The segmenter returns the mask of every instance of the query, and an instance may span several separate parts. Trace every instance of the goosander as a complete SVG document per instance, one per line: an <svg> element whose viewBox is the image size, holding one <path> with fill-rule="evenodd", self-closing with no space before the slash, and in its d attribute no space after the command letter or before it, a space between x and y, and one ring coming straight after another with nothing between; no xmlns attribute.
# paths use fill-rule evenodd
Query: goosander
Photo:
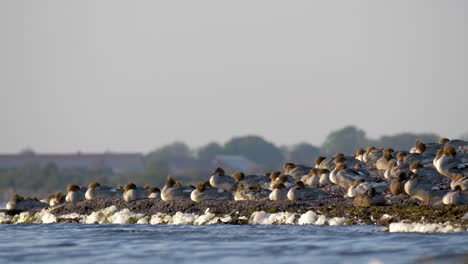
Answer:
<svg viewBox="0 0 468 264"><path fill-rule="evenodd" d="M287 194L288 200L294 201L295 200L312 200L323 199L329 196L328 195L328 194L321 190L317 188L312 188L306 187L304 183L301 181L297 181L295 185L289 190Z"/></svg>
<svg viewBox="0 0 468 264"><path fill-rule="evenodd" d="M161 192L159 188L155 187L150 187L148 191L149 193L148 198L151 199L161 199Z"/></svg>
<svg viewBox="0 0 468 264"><path fill-rule="evenodd" d="M363 155L364 157L365 151L365 150L361 148L359 148L355 153L355 158L360 161L363 162L364 162Z"/></svg>
<svg viewBox="0 0 468 264"><path fill-rule="evenodd" d="M360 194L355 198L354 202L354 206L363 207L378 206L382 206L386 205L386 202L384 196L376 192L375 188L370 188L364 193Z"/></svg>
<svg viewBox="0 0 468 264"><path fill-rule="evenodd" d="M376 161L375 166L378 170L386 170L388 167L390 162L393 161L391 149L385 149L383 152L383 156Z"/></svg>
<svg viewBox="0 0 468 264"><path fill-rule="evenodd" d="M352 169L347 169L345 164L341 163L337 163L336 167L330 174L330 180L331 182L340 186L347 189L351 186L354 181L359 178L363 179L363 178L356 170Z"/></svg>
<svg viewBox="0 0 468 264"><path fill-rule="evenodd" d="M353 183L348 189L347 195L352 198L365 193L371 188L373 188L379 193L380 193L388 189L389 184L385 182L379 182L381 183L373 182L367 182L362 179L356 179Z"/></svg>
<svg viewBox="0 0 468 264"><path fill-rule="evenodd" d="M46 203L41 202L35 199L25 198L16 194L14 194L11 201L7 203L6 208L8 210L27 210L35 208L42 208L50 206Z"/></svg>
<svg viewBox="0 0 468 264"><path fill-rule="evenodd" d="M189 186L184 186L179 182L175 182L172 178L171 176L168 176L166 180L166 184L165 185L161 191L161 198L163 201L184 200L190 200L191 198L191 192L192 192L194 188Z"/></svg>
<svg viewBox="0 0 468 264"><path fill-rule="evenodd" d="M49 206L53 207L59 205L63 203L65 203L65 196L60 192L58 192L52 195L51 196L49 202Z"/></svg>
<svg viewBox="0 0 468 264"><path fill-rule="evenodd" d="M192 201L197 202L197 203L202 201L209 200L231 200L233 199L233 195L229 192L222 189L212 187L209 182L205 182L207 183L199 183L196 188L192 191L190 196Z"/></svg>
<svg viewBox="0 0 468 264"><path fill-rule="evenodd" d="M406 173L402 172L397 176L399 177L392 178L390 182L390 188L389 186L390 192L394 195L398 195L402 193L405 193L404 186L406 182L407 178Z"/></svg>
<svg viewBox="0 0 468 264"><path fill-rule="evenodd" d="M255 186L260 185L260 187L265 188L269 188L271 181L272 180L268 177L260 175L250 175L244 176L246 175L242 172L238 171L233 174L232 177L233 178L237 181L237 183L241 182L244 186L244 188L247 188L251 186Z"/></svg>
<svg viewBox="0 0 468 264"><path fill-rule="evenodd" d="M98 182L93 182L88 185L88 188L85 194L85 198L88 200L101 199L111 199L118 198L122 197L123 192L120 190L105 186L101 186Z"/></svg>
<svg viewBox="0 0 468 264"><path fill-rule="evenodd" d="M442 199L443 204L448 205L452 204L455 205L464 205L468 204L468 192L466 191L462 191L461 187L460 186L456 186L454 190L447 193Z"/></svg>
<svg viewBox="0 0 468 264"><path fill-rule="evenodd" d="M460 186L461 190L464 191L468 190L468 176L458 175L454 177L453 178L451 182L451 189L454 190L458 186Z"/></svg>
<svg viewBox="0 0 468 264"><path fill-rule="evenodd" d="M363 156L363 161L370 167L374 167L377 160L381 158L383 155L382 150L378 149L377 149L373 146L369 146Z"/></svg>
<svg viewBox="0 0 468 264"><path fill-rule="evenodd" d="M86 190L82 190L78 185L69 184L67 187L67 194L65 198L65 201L68 202L78 202L84 200L85 200L85 196Z"/></svg>
<svg viewBox="0 0 468 264"><path fill-rule="evenodd" d="M136 201L134 200L144 199L148 198L149 192L148 194L148 190L144 188L138 187L133 183L129 183L125 185L125 191L123 194L123 199L127 202Z"/></svg>
<svg viewBox="0 0 468 264"><path fill-rule="evenodd" d="M320 183L320 176L318 175L318 171L316 168L312 168L307 175L302 176L301 181L305 183L308 186L318 187Z"/></svg>
<svg viewBox="0 0 468 264"><path fill-rule="evenodd" d="M300 179L302 176L306 174L310 171L311 167L310 167L303 165L297 165L293 163L286 163L283 165L284 173L287 175L289 175L296 179Z"/></svg>
<svg viewBox="0 0 468 264"><path fill-rule="evenodd" d="M333 182L331 182L329 177L330 171L326 169L318 169L318 171L317 173L320 177L320 182L319 180L320 186L325 186L330 184Z"/></svg>
<svg viewBox="0 0 468 264"><path fill-rule="evenodd" d="M415 174L410 171L409 174L409 180L405 183L404 188L406 193L412 197L420 200L422 205L427 205L431 202L439 202L447 192L443 190L435 190L433 184L427 181L426 181L417 174Z"/></svg>
<svg viewBox="0 0 468 264"><path fill-rule="evenodd" d="M233 177L225 175L225 171L221 168L217 168L213 174L210 178L210 182L211 186L231 192L235 192L237 188L237 183L235 179Z"/></svg>
<svg viewBox="0 0 468 264"><path fill-rule="evenodd" d="M273 185L272 191L269 195L269 199L273 201L281 201L288 200L287 193L288 195L288 190L284 184L280 183L275 183L277 184Z"/></svg>
<svg viewBox="0 0 468 264"><path fill-rule="evenodd" d="M238 201L241 200L248 200L261 201L268 200L270 195L271 191L267 189L263 189L259 186L251 186L247 188L244 188L243 184L239 182L237 190L234 194L234 200Z"/></svg>
<svg viewBox="0 0 468 264"><path fill-rule="evenodd" d="M286 175L283 174L278 177L275 178L275 180L272 180L268 189L273 190L273 186L280 183L285 185L287 189L288 188L295 184L295 180L292 176Z"/></svg>
<svg viewBox="0 0 468 264"><path fill-rule="evenodd" d="M457 154L455 150L452 146L447 145L443 148L444 153L439 159L436 163L436 168L439 173L450 178L460 175L468 176L468 164L464 163L457 159L456 154Z"/></svg>
<svg viewBox="0 0 468 264"><path fill-rule="evenodd" d="M414 162L410 165L409 169L412 173L417 174L427 182L434 185L441 182L444 178L444 176L439 173L436 169L429 167L424 167L418 162Z"/></svg>

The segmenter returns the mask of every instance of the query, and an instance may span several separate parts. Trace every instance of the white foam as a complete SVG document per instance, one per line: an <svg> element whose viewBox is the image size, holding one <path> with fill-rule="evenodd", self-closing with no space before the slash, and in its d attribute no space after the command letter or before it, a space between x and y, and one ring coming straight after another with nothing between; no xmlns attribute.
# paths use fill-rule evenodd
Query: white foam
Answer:
<svg viewBox="0 0 468 264"><path fill-rule="evenodd" d="M89 216L85 217L84 221L83 222L87 224L93 224L97 223L101 224L105 223L109 223L109 222L108 218L113 215L113 213L117 210L116 206L111 206L107 208L105 208L96 212L91 213Z"/></svg>
<svg viewBox="0 0 468 264"><path fill-rule="evenodd" d="M172 222L169 224L178 225L188 225L193 224L197 217L198 216L192 213L187 213L177 212L172 218Z"/></svg>
<svg viewBox="0 0 468 264"><path fill-rule="evenodd" d="M124 209L120 211L113 214L108 217L108 222L114 224L131 224L136 223L145 215L141 214L136 214L132 212L128 209Z"/></svg>
<svg viewBox="0 0 468 264"><path fill-rule="evenodd" d="M287 212L273 213L266 213L265 211L261 211L259 212L254 212L251 216L249 220L249 224L267 225L278 224L295 224L295 222L296 214L291 213Z"/></svg>
<svg viewBox="0 0 468 264"><path fill-rule="evenodd" d="M70 213L72 214L67 214L61 215L57 218L66 219L80 219L80 220L85 218L87 216L76 213Z"/></svg>
<svg viewBox="0 0 468 264"><path fill-rule="evenodd" d="M21 212L21 213L14 216L12 220L12 222L16 224L20 224L33 223L34 221L33 215L32 215L28 212Z"/></svg>
<svg viewBox="0 0 468 264"><path fill-rule="evenodd" d="M41 220L42 223L45 224L56 223L57 221L57 219L55 215L51 213L47 212L46 213L42 215Z"/></svg>
<svg viewBox="0 0 468 264"><path fill-rule="evenodd" d="M0 215L0 224L7 224L11 222L12 218L11 216L6 214L3 212L1 212Z"/></svg>
<svg viewBox="0 0 468 264"><path fill-rule="evenodd" d="M141 218L137 221L137 224L149 224L149 218L150 217L146 216Z"/></svg>
<svg viewBox="0 0 468 264"><path fill-rule="evenodd" d="M298 224L301 225L312 225L316 223L318 219L318 216L315 212L311 211L305 212L307 213L301 215L298 221Z"/></svg>
<svg viewBox="0 0 468 264"><path fill-rule="evenodd" d="M439 223L438 224L434 223L430 224L431 223L405 223L400 222L396 223L391 223L389 226L389 232L408 232L431 233L444 233L461 232L466 231L447 223L443 224Z"/></svg>
<svg viewBox="0 0 468 264"><path fill-rule="evenodd" d="M346 220L343 216L343 218L338 217L334 217L330 219L329 218L328 222L330 226L341 226L345 224L345 220Z"/></svg>
<svg viewBox="0 0 468 264"><path fill-rule="evenodd" d="M172 216L161 213L157 213L157 214L151 216L149 223L152 225L164 224L168 224L168 223L172 222Z"/></svg>
<svg viewBox="0 0 468 264"><path fill-rule="evenodd" d="M208 207L203 215L197 217L193 224L197 225L212 224L213 224L217 223L219 218L214 214L210 212Z"/></svg>

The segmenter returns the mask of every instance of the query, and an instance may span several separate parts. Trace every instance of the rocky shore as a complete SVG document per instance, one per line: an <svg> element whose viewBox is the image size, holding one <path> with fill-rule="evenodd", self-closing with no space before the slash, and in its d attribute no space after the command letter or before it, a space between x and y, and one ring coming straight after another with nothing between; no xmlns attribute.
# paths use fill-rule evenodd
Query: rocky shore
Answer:
<svg viewBox="0 0 468 264"><path fill-rule="evenodd" d="M229 224L248 224L251 217L255 212L263 212L271 214L278 213L292 213L298 216L311 211L329 218L344 218L344 224L376 224L386 226L397 222L412 223L442 223L454 225L463 229L468 230L468 205L450 206L435 205L431 206L420 206L410 200L397 204L387 206L357 207L353 206L352 199L340 197L333 197L325 201L205 201L197 204L191 201L177 201L165 202L161 200L145 199L130 202L126 202L121 199L98 200L64 204L48 210L50 214L57 216L57 222L64 222L71 223L80 221L71 217L61 218L62 215L89 215L114 205L117 211L127 209L135 214L140 214L149 216L159 214L173 215L180 213L202 215L209 210L211 214L222 216L230 216ZM2 210L0 212L12 216L19 214L20 210ZM30 214L40 213L40 210L31 210Z"/></svg>

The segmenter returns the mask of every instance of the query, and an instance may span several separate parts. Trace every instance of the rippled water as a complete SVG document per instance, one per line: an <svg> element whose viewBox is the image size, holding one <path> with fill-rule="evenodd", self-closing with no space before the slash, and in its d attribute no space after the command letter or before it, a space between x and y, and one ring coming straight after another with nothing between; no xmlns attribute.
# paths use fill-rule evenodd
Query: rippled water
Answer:
<svg viewBox="0 0 468 264"><path fill-rule="evenodd" d="M290 263L294 262L313 263L408 263L424 261L431 263L468 263L468 237L467 233L449 234L387 233L378 231L380 227L368 226L258 226L247 225L243 226L225 225L196 226L104 225L58 224L47 225L0 225L0 261L5 262L32 263L81 263L98 262L127 263L131 260L140 262L179 263L262 263Z"/></svg>

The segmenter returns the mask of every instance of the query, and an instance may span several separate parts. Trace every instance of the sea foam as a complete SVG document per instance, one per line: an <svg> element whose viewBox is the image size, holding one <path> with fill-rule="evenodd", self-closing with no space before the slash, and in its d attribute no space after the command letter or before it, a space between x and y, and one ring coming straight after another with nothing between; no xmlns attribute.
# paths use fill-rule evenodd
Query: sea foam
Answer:
<svg viewBox="0 0 468 264"><path fill-rule="evenodd" d="M399 222L397 223L391 223L389 226L389 232L408 232L431 233L444 233L461 232L468 231L458 227L452 225L447 223L443 224L439 223L407 223Z"/></svg>

